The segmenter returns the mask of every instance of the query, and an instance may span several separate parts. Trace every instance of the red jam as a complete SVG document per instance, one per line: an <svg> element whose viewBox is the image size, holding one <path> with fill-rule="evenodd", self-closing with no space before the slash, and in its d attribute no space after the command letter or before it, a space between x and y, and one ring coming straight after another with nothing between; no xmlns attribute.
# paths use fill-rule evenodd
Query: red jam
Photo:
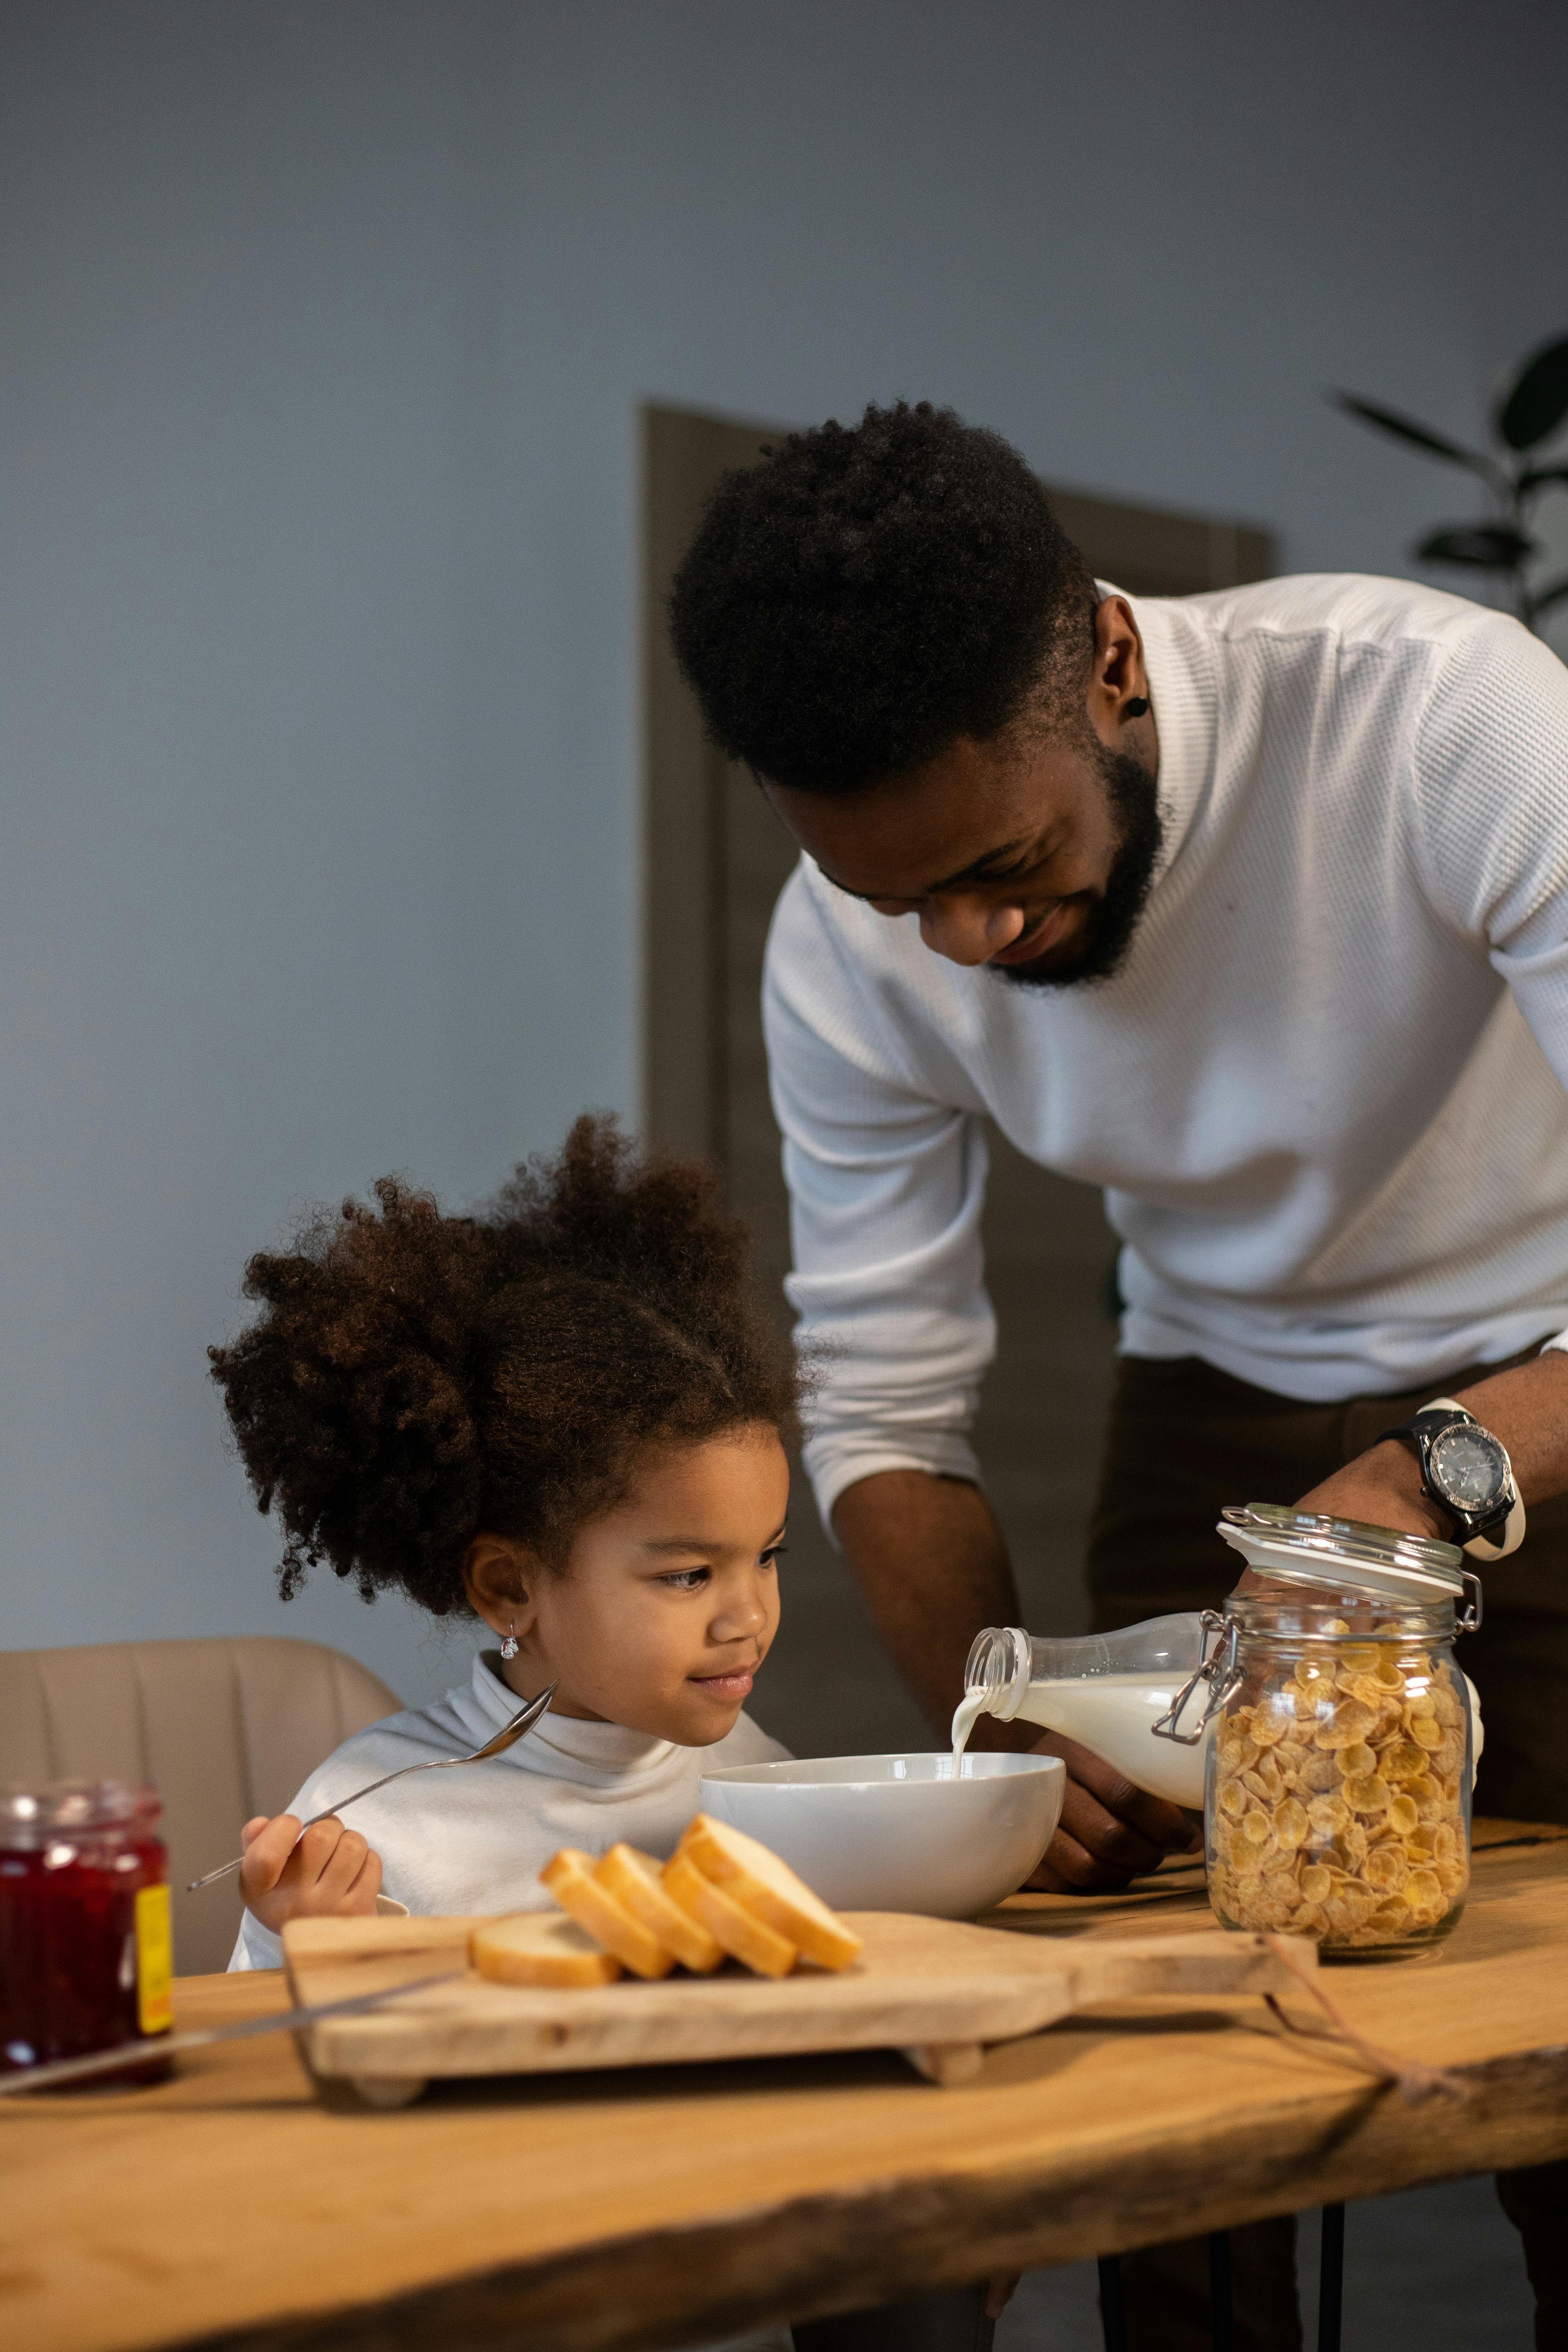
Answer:
<svg viewBox="0 0 1568 2352"><path fill-rule="evenodd" d="M171 1967L166 1850L156 1830L162 1808L154 1789L110 1780L0 1787L0 2073L114 2047L169 2030Z"/></svg>

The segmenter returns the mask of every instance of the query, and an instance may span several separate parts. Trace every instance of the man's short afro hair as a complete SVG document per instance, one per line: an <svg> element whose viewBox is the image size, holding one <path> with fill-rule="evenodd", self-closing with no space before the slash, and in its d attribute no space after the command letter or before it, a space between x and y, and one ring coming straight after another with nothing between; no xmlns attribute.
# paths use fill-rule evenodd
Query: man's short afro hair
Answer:
<svg viewBox="0 0 1568 2352"><path fill-rule="evenodd" d="M795 790L847 793L924 763L962 736L984 740L1001 731L1043 682L1066 718L1087 674L1093 642L1094 582L1022 457L996 434L967 425L951 409L899 402L846 427L834 421L793 436L753 466L724 476L676 576L668 610L674 650L720 749L765 779Z"/></svg>

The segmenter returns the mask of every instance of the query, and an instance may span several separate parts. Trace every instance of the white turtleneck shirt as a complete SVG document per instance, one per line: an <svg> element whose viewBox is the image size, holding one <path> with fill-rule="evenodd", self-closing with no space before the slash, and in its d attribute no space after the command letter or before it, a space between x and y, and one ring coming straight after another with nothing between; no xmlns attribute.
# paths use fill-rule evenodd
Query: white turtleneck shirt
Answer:
<svg viewBox="0 0 1568 2352"><path fill-rule="evenodd" d="M976 1478L967 1433L995 1335L982 1268L983 1115L1040 1165L1100 1185L1121 1247L1123 1351L1155 1359L1194 1355L1264 1389L1313 1402L1402 1391L1563 1333L1568 1300L1568 668L1511 619L1395 580L1325 575L1283 579L1189 599L1128 599L1142 634L1157 736L1164 846L1129 959L1110 982L1033 990L928 951L912 914L891 920L834 887L804 858L779 899L767 951L763 1015L792 1206L795 1268L787 1290L820 1365L807 1461L825 1517L843 1488L877 1470L908 1466Z"/></svg>
<svg viewBox="0 0 1568 2352"><path fill-rule="evenodd" d="M620 1839L667 1858L698 1807L698 1782L710 1769L784 1759L789 1752L742 1713L728 1736L706 1748L682 1747L611 1724L546 1714L525 1738L501 1755L453 1771L411 1777L361 1801L346 1817L383 1858L383 1895L419 1916L499 1914L552 1907L537 1873L558 1849L570 1844L597 1856ZM305 1820L380 1777L411 1764L472 1753L517 1712L518 1697L500 1679L499 1658L475 1657L470 1677L427 1707L395 1714L346 1740L309 1779L287 1809ZM280 1967L279 1939L246 1911L230 1969Z"/></svg>

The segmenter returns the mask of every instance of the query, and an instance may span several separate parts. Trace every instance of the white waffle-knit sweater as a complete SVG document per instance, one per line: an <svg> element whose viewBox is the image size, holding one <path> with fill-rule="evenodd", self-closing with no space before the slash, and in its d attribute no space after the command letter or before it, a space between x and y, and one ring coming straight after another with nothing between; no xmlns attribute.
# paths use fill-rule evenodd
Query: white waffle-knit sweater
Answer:
<svg viewBox="0 0 1568 2352"><path fill-rule="evenodd" d="M1194 1355L1259 1386L1308 1401L1400 1391L1562 1332L1568 1312L1568 668L1511 620L1408 583L1328 574L1289 578L1189 599L1129 599L1143 637L1158 735L1166 846L1130 960L1111 982L1071 990L1028 991L925 950L913 915L889 920L835 888L804 858L781 898L768 943L763 1012L793 1214L795 1270L788 1286L805 1340L828 1343L806 1458L824 1512L855 1479L898 1465L977 1476L967 1432L994 1338L978 1233L985 1174L981 1114L1041 1165L1100 1185L1121 1247L1122 1349L1144 1357Z"/></svg>
<svg viewBox="0 0 1568 2352"><path fill-rule="evenodd" d="M783 1759L789 1753L742 1713L727 1737L707 1748L683 1748L616 1725L546 1714L531 1733L501 1755L455 1771L413 1777L365 1799L345 1816L383 1858L383 1893L417 1916L496 1914L552 1907L538 1870L564 1844L599 1854L622 1839L666 1859L698 1807L698 1782L711 1769ZM288 1810L306 1819L387 1772L413 1764L470 1753L505 1726L517 1710L517 1696L500 1680L500 1660L484 1653L475 1658L470 1677L429 1706L396 1714L349 1738L310 1776ZM279 1967L280 1940L247 1910L229 1969Z"/></svg>

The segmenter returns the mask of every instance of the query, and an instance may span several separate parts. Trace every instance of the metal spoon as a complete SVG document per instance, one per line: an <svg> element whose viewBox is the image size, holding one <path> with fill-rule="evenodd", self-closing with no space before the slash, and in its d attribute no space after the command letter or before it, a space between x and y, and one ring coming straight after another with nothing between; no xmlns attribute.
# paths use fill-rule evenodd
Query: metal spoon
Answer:
<svg viewBox="0 0 1568 2352"><path fill-rule="evenodd" d="M301 1824L300 1836L310 1827L339 1813L360 1800L406 1774L468 1764L502 1754L528 1733L547 1708L556 1685L552 1684L531 1700L484 1745L467 1755L430 1759L404 1767L375 1780L329 1807ZM186 1892L199 1891L241 1868L243 1855L187 1884Z"/></svg>

